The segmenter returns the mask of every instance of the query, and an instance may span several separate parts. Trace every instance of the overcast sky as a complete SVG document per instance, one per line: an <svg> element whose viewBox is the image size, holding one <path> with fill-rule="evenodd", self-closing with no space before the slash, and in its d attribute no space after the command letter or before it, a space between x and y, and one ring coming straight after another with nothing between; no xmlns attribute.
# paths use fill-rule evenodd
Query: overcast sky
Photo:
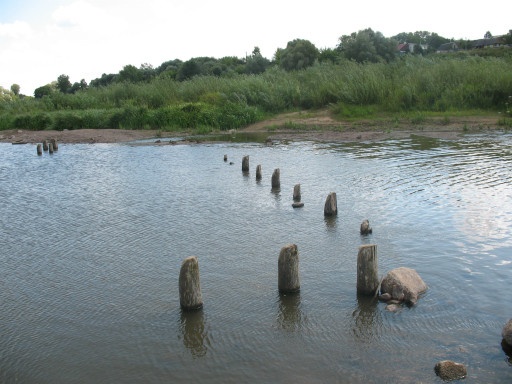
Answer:
<svg viewBox="0 0 512 384"><path fill-rule="evenodd" d="M9 89L14 82L21 86L21 93L32 95L35 88L52 82L61 74L68 74L72 83L84 78L87 82L106 73L118 73L127 63L138 67L145 62L157 67L165 61L177 58L185 61L192 57L209 56L219 58L225 56L245 57L256 46L260 47L262 55L271 59L277 48L285 48L288 41L298 38L309 40L319 48L335 48L339 36L370 27L388 37L400 32L431 31L446 37L474 39L481 38L489 30L494 35L506 34L512 27L512 0L500 0L491 2L432 0L428 1L360 0L347 1L341 0L263 0L255 1L213 0L169 1L163 0L0 0L0 86Z"/></svg>

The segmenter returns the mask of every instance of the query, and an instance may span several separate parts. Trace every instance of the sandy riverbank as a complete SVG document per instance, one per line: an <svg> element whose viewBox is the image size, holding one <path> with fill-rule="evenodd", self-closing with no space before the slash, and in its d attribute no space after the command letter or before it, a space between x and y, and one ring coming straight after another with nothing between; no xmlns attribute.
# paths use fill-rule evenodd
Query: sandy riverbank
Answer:
<svg viewBox="0 0 512 384"><path fill-rule="evenodd" d="M504 130L498 124L499 116L450 117L448 121L442 118L430 118L418 124L413 124L408 121L375 120L339 121L332 118L327 111L319 111L314 113L306 112L296 112L278 115L274 118L257 123L236 131L242 133L258 133L268 135L271 139L345 141L372 141L393 138L401 138L408 137L413 134L442 139L455 139L460 138L467 134ZM39 143L46 139L55 139L61 143L121 143L147 139L155 139L155 143L162 138L192 135L187 132L161 132L153 130L87 129L64 131L32 131L20 129L0 131L0 142L15 143ZM182 143L196 143L196 141L182 141Z"/></svg>

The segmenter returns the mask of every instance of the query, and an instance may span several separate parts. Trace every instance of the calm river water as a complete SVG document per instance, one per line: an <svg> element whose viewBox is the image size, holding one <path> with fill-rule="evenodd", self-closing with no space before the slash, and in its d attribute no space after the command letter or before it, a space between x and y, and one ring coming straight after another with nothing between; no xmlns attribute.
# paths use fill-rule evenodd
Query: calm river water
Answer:
<svg viewBox="0 0 512 384"><path fill-rule="evenodd" d="M461 141L445 141L414 136L405 140L347 144L307 142L278 143L270 148L258 143L238 143L167 146L100 145L60 145L58 153L37 157L35 145L0 144L1 267L0 272L0 383L165 383L190 381L228 383L257 382L300 383L352 382L379 383L440 382L433 369L437 361L448 359L468 365L467 383L511 383L512 366L501 346L501 330L512 314L512 135L469 136ZM393 313L386 311L384 303L356 297L356 262L359 245L377 243L380 275L400 266L415 268L430 288L416 306ZM204 304L204 310L186 315L179 308L178 281L181 260L193 255L198 256ZM294 242L300 251L301 294L282 296L277 291L277 260L280 248ZM323 206L328 193L337 192L339 216L331 221L323 218ZM303 209L292 209L293 186L301 183ZM271 173L277 167L281 172L281 192L271 192ZM359 225L368 218L374 233L366 237L359 235ZM250 155L250 174L241 174L241 158ZM255 165L262 165L263 181L255 182ZM235 165L222 161L225 153Z"/></svg>

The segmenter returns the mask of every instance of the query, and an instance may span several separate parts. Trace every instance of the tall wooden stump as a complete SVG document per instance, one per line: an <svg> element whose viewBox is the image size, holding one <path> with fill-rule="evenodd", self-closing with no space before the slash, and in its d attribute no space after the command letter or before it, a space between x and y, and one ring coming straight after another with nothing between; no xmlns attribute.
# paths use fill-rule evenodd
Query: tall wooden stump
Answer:
<svg viewBox="0 0 512 384"><path fill-rule="evenodd" d="M51 142L53 146L53 150L56 151L58 151L58 143L56 139L51 139Z"/></svg>
<svg viewBox="0 0 512 384"><path fill-rule="evenodd" d="M42 144L43 148L44 151L48 151L48 142L47 140L43 140Z"/></svg>
<svg viewBox="0 0 512 384"><path fill-rule="evenodd" d="M278 285L279 291L284 293L291 292L296 292L300 290L299 269L299 254L297 245L293 244L289 244L281 249L278 260Z"/></svg>
<svg viewBox="0 0 512 384"><path fill-rule="evenodd" d="M301 199L301 195L300 184L296 184L294 187L293 196L293 200L299 202Z"/></svg>
<svg viewBox="0 0 512 384"><path fill-rule="evenodd" d="M359 249L357 260L357 293L365 295L374 295L379 287L378 267L377 252L377 245L362 245Z"/></svg>
<svg viewBox="0 0 512 384"><path fill-rule="evenodd" d="M338 212L337 207L336 193L335 192L331 192L327 197L324 207L324 215L327 216L333 216L337 215Z"/></svg>
<svg viewBox="0 0 512 384"><path fill-rule="evenodd" d="M272 176L271 181L272 189L280 189L280 169L278 168L276 168L273 173Z"/></svg>
<svg viewBox="0 0 512 384"><path fill-rule="evenodd" d="M258 181L262 179L261 165L257 165L256 170L256 180Z"/></svg>
<svg viewBox="0 0 512 384"><path fill-rule="evenodd" d="M42 146L41 144L37 144L37 155L41 156L42 154Z"/></svg>
<svg viewBox="0 0 512 384"><path fill-rule="evenodd" d="M242 172L249 172L249 156L247 155L248 156L244 156L242 160Z"/></svg>
<svg viewBox="0 0 512 384"><path fill-rule="evenodd" d="M179 278L179 283L180 305L183 310L193 310L202 308L203 304L199 274L199 269L197 257L193 256L184 260L181 266Z"/></svg>
<svg viewBox="0 0 512 384"><path fill-rule="evenodd" d="M224 156L224 162L227 162L228 158L228 156L226 153Z"/></svg>
<svg viewBox="0 0 512 384"><path fill-rule="evenodd" d="M54 148L52 143L50 142L48 145L49 150L49 154L53 154L54 152Z"/></svg>

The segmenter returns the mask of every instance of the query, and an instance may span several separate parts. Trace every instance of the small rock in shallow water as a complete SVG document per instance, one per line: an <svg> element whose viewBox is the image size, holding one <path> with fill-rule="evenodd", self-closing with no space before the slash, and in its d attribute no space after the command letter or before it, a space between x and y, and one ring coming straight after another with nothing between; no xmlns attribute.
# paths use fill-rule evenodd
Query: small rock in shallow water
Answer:
<svg viewBox="0 0 512 384"><path fill-rule="evenodd" d="M304 206L304 203L302 202L294 202L293 204L292 202L292 207L295 208L300 208Z"/></svg>
<svg viewBox="0 0 512 384"><path fill-rule="evenodd" d="M434 369L436 374L444 381L449 381L462 379L467 376L467 370L465 365L451 361L446 360L437 363Z"/></svg>
<svg viewBox="0 0 512 384"><path fill-rule="evenodd" d="M379 300L383 301L387 301L391 300L392 297L391 294L387 293L385 293L379 296Z"/></svg>
<svg viewBox="0 0 512 384"><path fill-rule="evenodd" d="M388 304L385 309L388 311L393 312L397 312L401 310L401 307L399 305L395 304Z"/></svg>
<svg viewBox="0 0 512 384"><path fill-rule="evenodd" d="M402 303L398 300L393 300L395 299L387 301L388 304L398 304Z"/></svg>

